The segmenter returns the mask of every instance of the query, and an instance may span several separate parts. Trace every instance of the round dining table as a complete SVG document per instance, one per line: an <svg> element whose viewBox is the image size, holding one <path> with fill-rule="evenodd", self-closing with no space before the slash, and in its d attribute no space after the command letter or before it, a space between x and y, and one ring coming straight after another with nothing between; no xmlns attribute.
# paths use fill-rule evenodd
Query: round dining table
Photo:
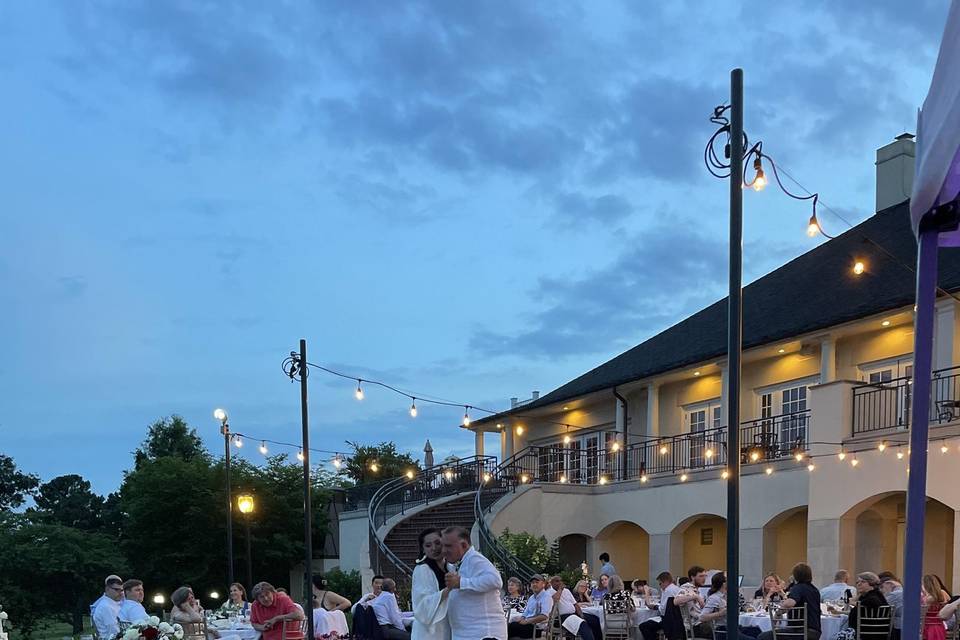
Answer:
<svg viewBox="0 0 960 640"><path fill-rule="evenodd" d="M821 640L834 640L842 628L846 625L848 616L844 615L821 615ZM739 624L742 626L753 626L758 627L763 631L770 631L772 626L769 615L765 612L751 612L747 613L741 613L739 617Z"/></svg>

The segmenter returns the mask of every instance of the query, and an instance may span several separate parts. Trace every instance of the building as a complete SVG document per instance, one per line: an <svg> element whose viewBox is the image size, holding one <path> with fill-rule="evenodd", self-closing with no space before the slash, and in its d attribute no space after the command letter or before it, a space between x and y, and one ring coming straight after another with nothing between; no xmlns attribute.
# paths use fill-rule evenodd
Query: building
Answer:
<svg viewBox="0 0 960 640"><path fill-rule="evenodd" d="M836 569L902 572L912 365L916 243L910 228L907 202L913 173L913 140L905 135L877 151L877 214L745 287L740 431L742 468L741 567L745 584L758 584L766 571L785 575L797 560L811 563L818 583L827 583ZM607 551L624 578L649 578L664 570L683 573L691 563L719 569L725 565L725 496L727 372L726 365L726 300L721 300L622 354L546 394L468 425L476 434L477 454L483 454L483 433L500 433L501 473L514 474L522 488L497 501L487 521L494 532L522 530L560 540L562 557L573 567L585 560L593 569L600 551ZM960 252L941 250L936 326L924 570L940 575L952 590L960 588L960 342L956 299L948 295L960 290Z"/></svg>

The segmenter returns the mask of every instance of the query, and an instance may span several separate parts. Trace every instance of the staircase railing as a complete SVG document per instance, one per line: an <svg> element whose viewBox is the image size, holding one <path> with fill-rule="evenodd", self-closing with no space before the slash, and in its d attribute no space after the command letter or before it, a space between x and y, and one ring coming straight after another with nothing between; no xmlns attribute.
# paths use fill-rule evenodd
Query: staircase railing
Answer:
<svg viewBox="0 0 960 640"><path fill-rule="evenodd" d="M540 571L531 567L511 553L506 547L501 544L486 522L486 515L498 499L511 491L515 492L518 485L530 482L535 476L537 457L534 448L530 447L519 452L499 465L487 481L480 484L476 492L474 509L478 530L481 552L490 559L502 571L504 583L508 577L516 576L525 584L529 583L532 576Z"/></svg>
<svg viewBox="0 0 960 640"><path fill-rule="evenodd" d="M453 462L441 464L385 482L370 498L368 509L371 566L376 574L392 573L394 578L410 578L414 569L396 555L387 545L384 538L379 535L379 530L390 518L403 513L409 508L424 505L441 498L475 491L477 486L496 471L496 458L492 456L473 456ZM394 571L386 570L391 565Z"/></svg>

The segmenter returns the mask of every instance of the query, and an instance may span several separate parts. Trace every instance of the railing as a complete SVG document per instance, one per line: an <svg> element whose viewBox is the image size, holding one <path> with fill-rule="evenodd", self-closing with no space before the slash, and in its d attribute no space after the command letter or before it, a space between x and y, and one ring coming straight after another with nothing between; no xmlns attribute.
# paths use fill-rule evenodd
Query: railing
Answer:
<svg viewBox="0 0 960 640"><path fill-rule="evenodd" d="M433 500L475 490L485 477L489 477L496 471L496 458L491 456L472 456L453 463L433 466L409 477L404 476L384 482L369 500L368 513L371 565L375 573L384 573L386 564L392 565L395 578L410 577L413 569L395 554L378 534L378 530L392 517L412 507L428 504Z"/></svg>
<svg viewBox="0 0 960 640"><path fill-rule="evenodd" d="M905 376L884 382L864 384L853 388L852 435L858 435L894 428L907 429L911 423L912 376ZM929 419L931 423L951 422L960 419L960 366L934 371L932 377Z"/></svg>
<svg viewBox="0 0 960 640"><path fill-rule="evenodd" d="M649 440L627 446L595 447L582 448L566 445L530 446L503 462L477 490L474 508L482 552L495 563L506 576L516 576L526 583L537 570L526 565L501 544L488 526L487 515L496 500L522 485L537 482L555 482L573 484L605 484L610 482L643 481L655 476L727 466L728 460L726 427ZM745 463L784 459L806 450L809 441L810 411L806 410L742 423L740 430L740 460Z"/></svg>

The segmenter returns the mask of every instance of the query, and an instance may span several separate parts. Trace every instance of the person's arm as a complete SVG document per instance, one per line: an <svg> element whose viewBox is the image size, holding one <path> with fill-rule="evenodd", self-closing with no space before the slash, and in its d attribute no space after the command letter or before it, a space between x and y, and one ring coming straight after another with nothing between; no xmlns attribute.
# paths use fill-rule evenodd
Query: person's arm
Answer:
<svg viewBox="0 0 960 640"><path fill-rule="evenodd" d="M500 574L493 565L489 561L476 556L471 568L475 569L474 574L468 577L460 574L460 589L481 592L496 590L499 591L502 587L502 579Z"/></svg>
<svg viewBox="0 0 960 640"><path fill-rule="evenodd" d="M944 605L941 609L938 615L941 619L946 620L952 616L957 613L957 612L960 607L960 598L951 603Z"/></svg>
<svg viewBox="0 0 960 640"><path fill-rule="evenodd" d="M726 607L724 607L708 613L701 613L700 620L702 622L709 622L718 619L723 619L726 615Z"/></svg>
<svg viewBox="0 0 960 640"><path fill-rule="evenodd" d="M333 603L335 610L345 611L351 608L351 602L344 597L332 591L328 591L327 594L329 594Z"/></svg>
<svg viewBox="0 0 960 640"><path fill-rule="evenodd" d="M387 612L391 625L403 631L404 627L402 617L396 598L395 594L390 594L394 596L390 598L387 607Z"/></svg>

